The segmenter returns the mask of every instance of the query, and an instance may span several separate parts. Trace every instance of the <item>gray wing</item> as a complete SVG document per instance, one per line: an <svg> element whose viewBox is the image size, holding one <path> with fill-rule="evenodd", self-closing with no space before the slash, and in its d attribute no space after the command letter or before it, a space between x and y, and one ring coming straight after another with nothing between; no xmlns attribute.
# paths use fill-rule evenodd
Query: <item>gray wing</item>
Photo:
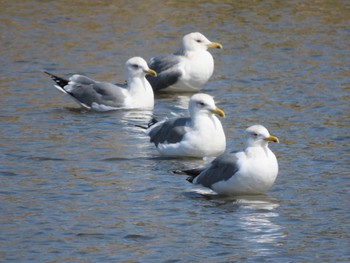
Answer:
<svg viewBox="0 0 350 263"><path fill-rule="evenodd" d="M206 187L210 188L214 184L219 181L226 181L232 177L237 172L239 168L237 164L237 159L235 153L225 153L214 160L209 167L202 171L195 179L195 184L200 184Z"/></svg>
<svg viewBox="0 0 350 263"><path fill-rule="evenodd" d="M70 83L66 86L64 88L68 93L81 103L91 107L92 103L96 102L95 103L107 106L116 107L120 107L124 105L125 96L122 91L121 87L105 82L98 82L81 75L75 75L70 78Z"/></svg>
<svg viewBox="0 0 350 263"><path fill-rule="evenodd" d="M149 67L157 72L157 77L147 75L146 77L155 91L163 89L175 84L182 75L182 72L178 69L177 65L178 65L180 61L180 57L174 53L170 55L165 55L157 57L152 58L150 61Z"/></svg>
<svg viewBox="0 0 350 263"><path fill-rule="evenodd" d="M183 138L185 134L185 127L190 123L191 119L188 117L184 117L180 118L174 118L167 120L163 123L151 129L149 133L150 139L150 141L156 145L156 146L160 143L165 143L163 142L171 143L175 143L180 142Z"/></svg>

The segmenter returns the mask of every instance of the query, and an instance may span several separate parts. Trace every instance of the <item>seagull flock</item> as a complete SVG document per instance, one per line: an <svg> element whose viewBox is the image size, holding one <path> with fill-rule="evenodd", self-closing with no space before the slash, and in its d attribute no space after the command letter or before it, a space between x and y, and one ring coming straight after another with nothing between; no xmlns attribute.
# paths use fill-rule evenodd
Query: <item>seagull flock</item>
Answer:
<svg viewBox="0 0 350 263"><path fill-rule="evenodd" d="M183 37L179 51L175 53L151 58L149 64L141 57L133 57L126 61L125 66L126 83L116 84L94 80L85 76L76 74L66 79L45 71L55 83L55 88L68 95L82 107L90 110L101 111L137 109L144 110L154 110L154 92L190 92L194 93L190 98L188 106L189 117L173 117L158 121L153 117L146 127L142 126L160 155L175 158L209 158L213 160L203 167L184 170L175 170L174 173L188 175L187 180L193 184L208 188L220 195L249 195L264 194L272 187L278 174L278 164L276 156L268 147L269 142L278 143L280 139L271 135L263 125L253 125L245 130L245 147L240 151L226 152L226 136L219 117L224 118L225 114L223 110L217 107L212 96L198 92L208 82L213 73L214 67L214 59L207 49L214 48L222 49L221 43L211 41L199 32L188 33Z"/></svg>

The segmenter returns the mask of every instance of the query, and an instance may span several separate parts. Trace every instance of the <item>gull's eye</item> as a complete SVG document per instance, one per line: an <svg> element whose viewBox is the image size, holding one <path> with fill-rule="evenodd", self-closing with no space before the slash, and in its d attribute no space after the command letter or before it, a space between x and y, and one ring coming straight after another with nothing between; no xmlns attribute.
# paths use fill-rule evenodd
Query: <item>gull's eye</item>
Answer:
<svg viewBox="0 0 350 263"><path fill-rule="evenodd" d="M198 104L199 105L202 107L205 106L205 103L201 101L199 101Z"/></svg>
<svg viewBox="0 0 350 263"><path fill-rule="evenodd" d="M136 64L132 64L131 67L135 69L138 69L139 67L140 66Z"/></svg>
<svg viewBox="0 0 350 263"><path fill-rule="evenodd" d="M257 133L253 133L254 138L255 137L258 137L258 134Z"/></svg>
<svg viewBox="0 0 350 263"><path fill-rule="evenodd" d="M201 43L203 41L199 39L196 40L197 43Z"/></svg>

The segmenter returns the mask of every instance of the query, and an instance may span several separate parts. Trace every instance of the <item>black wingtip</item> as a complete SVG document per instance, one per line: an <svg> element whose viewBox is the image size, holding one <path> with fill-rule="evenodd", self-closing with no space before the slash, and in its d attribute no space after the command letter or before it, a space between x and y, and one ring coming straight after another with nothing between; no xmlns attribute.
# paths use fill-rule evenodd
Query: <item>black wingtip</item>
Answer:
<svg viewBox="0 0 350 263"><path fill-rule="evenodd" d="M149 128L147 126L139 125L135 125L133 126L146 130Z"/></svg>
<svg viewBox="0 0 350 263"><path fill-rule="evenodd" d="M186 180L191 183L193 183L193 181L195 177L187 177Z"/></svg>
<svg viewBox="0 0 350 263"><path fill-rule="evenodd" d="M183 174L181 175L188 174L184 171L186 170L173 170L172 173L177 174Z"/></svg>
<svg viewBox="0 0 350 263"><path fill-rule="evenodd" d="M191 174L191 170L173 170L172 172L175 174L187 175L191 175L187 177L186 180L191 183L193 183L194 178L198 175Z"/></svg>
<svg viewBox="0 0 350 263"><path fill-rule="evenodd" d="M58 77L47 71L43 70L42 72L48 75L49 77L50 75L50 78L54 79L52 78L58 78Z"/></svg>
<svg viewBox="0 0 350 263"><path fill-rule="evenodd" d="M203 170L203 168L193 168L195 169L181 170L174 170L173 173L176 174L189 175L186 179L188 182L193 183L193 181Z"/></svg>
<svg viewBox="0 0 350 263"><path fill-rule="evenodd" d="M63 88L64 87L67 85L68 85L69 81L63 78L57 76L44 70L43 73L44 73L50 76L51 79L55 82L56 82L57 85Z"/></svg>
<svg viewBox="0 0 350 263"><path fill-rule="evenodd" d="M148 122L148 128L152 126L158 122L158 121L153 115L152 119Z"/></svg>
<svg viewBox="0 0 350 263"><path fill-rule="evenodd" d="M189 175L193 177L195 177L199 175L204 169L205 168L201 167L199 168L195 168L184 170L178 170L178 172L181 172L183 174Z"/></svg>
<svg viewBox="0 0 350 263"><path fill-rule="evenodd" d="M141 125L133 125L136 127L146 130L158 122L158 121L153 115L152 118L147 124L147 126Z"/></svg>

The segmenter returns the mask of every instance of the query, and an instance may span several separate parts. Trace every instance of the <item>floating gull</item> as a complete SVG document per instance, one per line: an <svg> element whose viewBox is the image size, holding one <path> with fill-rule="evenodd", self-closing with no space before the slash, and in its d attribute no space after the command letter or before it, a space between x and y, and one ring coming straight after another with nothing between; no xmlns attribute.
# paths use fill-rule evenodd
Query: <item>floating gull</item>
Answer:
<svg viewBox="0 0 350 263"><path fill-rule="evenodd" d="M155 120L151 122L149 128L145 131L150 137L150 141L154 143L159 153L164 156L175 156L179 157L186 156L203 158L204 157L215 157L221 154L225 151L226 144L226 140L222 125L218 118L214 115L225 116L224 112L220 109L216 107L213 97L209 95L201 93L199 93L192 96L189 102L189 111L190 117L177 117L168 119L158 122Z"/></svg>
<svg viewBox="0 0 350 263"><path fill-rule="evenodd" d="M155 91L166 89L168 91L197 92L206 83L213 74L214 66L214 61L212 55L206 50L209 48L222 48L222 44L209 41L205 36L200 33L196 32L185 35L182 40L182 46L180 51L176 53L152 58L150 61L150 67L154 69L158 74L156 78L148 78L152 86Z"/></svg>
<svg viewBox="0 0 350 263"><path fill-rule="evenodd" d="M61 91L69 95L84 108L100 111L104 111L122 108L131 109L153 109L154 105L154 94L151 86L145 77L147 73L152 76L156 76L157 75L155 71L149 68L145 60L140 57L132 57L125 64L125 69L127 77L127 84L117 85L111 83L95 81L85 76L79 75L73 75L67 80L56 76L50 73L45 72L58 84L54 86Z"/></svg>
<svg viewBox="0 0 350 263"><path fill-rule="evenodd" d="M203 168L179 171L173 171L176 173L184 173L190 175L188 180L194 184L198 184L210 188L219 194L228 195L239 195L262 194L269 190L273 184L278 174L278 163L274 153L268 148L268 142L279 142L278 138L270 135L267 129L261 125L255 125L246 129L246 146L243 151L228 153L222 155L213 160L207 167Z"/></svg>

